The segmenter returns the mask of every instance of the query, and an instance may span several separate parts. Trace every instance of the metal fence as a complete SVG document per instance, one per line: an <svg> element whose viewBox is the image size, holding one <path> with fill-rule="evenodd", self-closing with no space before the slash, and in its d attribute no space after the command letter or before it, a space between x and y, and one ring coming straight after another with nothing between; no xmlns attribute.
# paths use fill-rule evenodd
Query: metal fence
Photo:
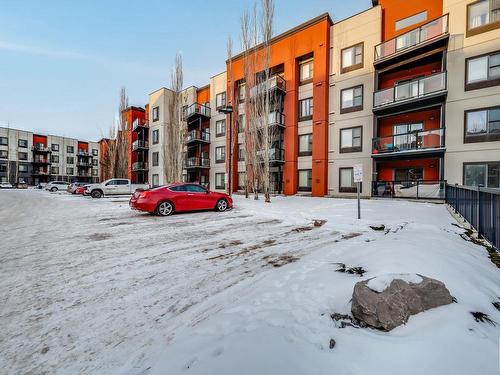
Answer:
<svg viewBox="0 0 500 375"><path fill-rule="evenodd" d="M446 202L468 222L478 232L479 236L490 242L496 250L500 250L500 190L480 187L474 187L454 185L446 185Z"/></svg>

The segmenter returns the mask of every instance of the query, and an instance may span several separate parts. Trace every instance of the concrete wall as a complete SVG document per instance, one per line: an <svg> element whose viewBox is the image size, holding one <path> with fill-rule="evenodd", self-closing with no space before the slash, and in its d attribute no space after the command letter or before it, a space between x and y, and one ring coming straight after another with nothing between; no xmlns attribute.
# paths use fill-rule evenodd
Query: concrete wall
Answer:
<svg viewBox="0 0 500 375"><path fill-rule="evenodd" d="M226 163L215 163L215 148L217 147L226 146L226 137L224 136L216 137L216 122L220 120L226 120L226 132L229 132L229 116L217 112L216 107L216 95L225 92L227 88L227 76L226 72L223 72L210 79L210 106L211 110L210 129L210 175L209 179L210 185L210 189L212 190L224 192L226 189L217 189L215 183L216 183L215 174L218 173L224 173L226 178ZM228 93L226 93L226 103L228 103L230 99ZM229 149L226 148L226 158L229 158ZM233 137L238 135L233 133ZM227 186L228 182L229 181L225 181ZM237 155L232 156L237 158Z"/></svg>

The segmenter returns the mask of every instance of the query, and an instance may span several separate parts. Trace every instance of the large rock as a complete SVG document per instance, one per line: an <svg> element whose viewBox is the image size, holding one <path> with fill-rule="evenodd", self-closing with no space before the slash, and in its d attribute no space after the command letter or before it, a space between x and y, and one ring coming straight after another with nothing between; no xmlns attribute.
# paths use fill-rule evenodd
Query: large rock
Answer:
<svg viewBox="0 0 500 375"><path fill-rule="evenodd" d="M389 331L398 326L406 323L411 315L414 315L432 308L452 303L452 297L443 282L423 276L412 274L390 274L356 283L353 293L352 304L352 315L360 322L372 327Z"/></svg>

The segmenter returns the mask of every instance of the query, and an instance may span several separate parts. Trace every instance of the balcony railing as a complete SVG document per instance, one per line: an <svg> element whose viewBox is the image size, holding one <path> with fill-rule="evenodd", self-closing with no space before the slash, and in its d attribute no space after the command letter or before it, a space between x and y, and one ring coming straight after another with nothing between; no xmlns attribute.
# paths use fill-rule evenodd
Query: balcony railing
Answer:
<svg viewBox="0 0 500 375"><path fill-rule="evenodd" d="M284 151L283 149L275 148L270 148L269 151L269 160L271 163L278 162L284 162ZM257 157L260 162L264 162L265 150L261 150L256 152Z"/></svg>
<svg viewBox="0 0 500 375"><path fill-rule="evenodd" d="M91 156L89 152L84 150L80 150L77 152L77 156L82 157L89 157Z"/></svg>
<svg viewBox="0 0 500 375"><path fill-rule="evenodd" d="M85 161L77 161L77 166L80 167L90 167L93 165L89 162Z"/></svg>
<svg viewBox="0 0 500 375"><path fill-rule="evenodd" d="M135 151L139 149L148 149L149 146L147 141L137 140L132 143L132 150Z"/></svg>
<svg viewBox="0 0 500 375"><path fill-rule="evenodd" d="M33 173L33 175L42 176L46 176L50 175L50 172L49 171L39 170L34 170Z"/></svg>
<svg viewBox="0 0 500 375"><path fill-rule="evenodd" d="M210 166L210 159L208 158L193 157L190 157L186 158L184 164L186 169L187 168L209 168Z"/></svg>
<svg viewBox="0 0 500 375"><path fill-rule="evenodd" d="M136 131L142 128L148 128L149 124L148 123L145 119L140 119L138 118L134 120L132 125L133 131Z"/></svg>
<svg viewBox="0 0 500 375"><path fill-rule="evenodd" d="M383 59L394 56L409 49L423 44L448 33L448 14L446 14L421 26L380 44L375 47L375 63L376 63Z"/></svg>
<svg viewBox="0 0 500 375"><path fill-rule="evenodd" d="M439 128L437 129L433 129L418 131L375 138L373 140L372 154L392 153L440 148L444 146L444 128Z"/></svg>
<svg viewBox="0 0 500 375"><path fill-rule="evenodd" d="M188 133L186 138L186 142L188 143L196 141L199 141L209 143L210 141L210 134L208 129L204 130L201 131L201 132L197 130L193 130Z"/></svg>
<svg viewBox="0 0 500 375"><path fill-rule="evenodd" d="M262 82L250 88L250 98L255 97L262 94L266 92L266 88L270 92L276 89L284 93L286 92L286 82L284 78L277 75L271 77L266 81Z"/></svg>
<svg viewBox="0 0 500 375"><path fill-rule="evenodd" d="M78 171L77 174L78 177L91 177L92 175L91 173Z"/></svg>
<svg viewBox="0 0 500 375"><path fill-rule="evenodd" d="M211 116L211 111L210 107L199 103L195 103L183 109L182 117L184 121L185 120L194 115L199 115L204 116L210 118Z"/></svg>
<svg viewBox="0 0 500 375"><path fill-rule="evenodd" d="M33 145L31 149L36 152L41 152L46 153L51 152L51 149L42 144L35 144L37 145Z"/></svg>
<svg viewBox="0 0 500 375"><path fill-rule="evenodd" d="M269 127L276 126L278 126L284 128L285 126L285 115L282 113L278 111L273 111L268 114L268 123ZM256 126L258 129L263 128L264 124L264 119L265 118L261 117L257 119Z"/></svg>
<svg viewBox="0 0 500 375"><path fill-rule="evenodd" d="M50 162L48 158L44 158L36 157L33 159L33 163L36 164L50 164Z"/></svg>
<svg viewBox="0 0 500 375"><path fill-rule="evenodd" d="M445 199L446 181L442 180L411 180L409 181L372 181L372 196L375 197L389 198L432 199Z"/></svg>
<svg viewBox="0 0 500 375"><path fill-rule="evenodd" d="M148 163L144 162L134 162L132 165L132 170L135 171L139 171L148 170Z"/></svg>
<svg viewBox="0 0 500 375"><path fill-rule="evenodd" d="M447 90L447 72L441 72L423 78L415 79L405 83L392 87L374 92L373 105L375 109L390 105L395 103L399 103L411 101L442 92Z"/></svg>

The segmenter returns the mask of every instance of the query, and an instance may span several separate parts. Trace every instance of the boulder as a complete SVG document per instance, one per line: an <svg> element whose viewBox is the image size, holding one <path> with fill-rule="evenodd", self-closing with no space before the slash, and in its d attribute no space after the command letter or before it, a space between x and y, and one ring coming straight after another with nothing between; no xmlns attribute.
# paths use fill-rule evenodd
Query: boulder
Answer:
<svg viewBox="0 0 500 375"><path fill-rule="evenodd" d="M356 283L353 293L351 310L354 318L370 327L389 331L398 326L406 323L411 315L414 315L432 308L452 303L452 297L444 284L440 281L420 275L410 274L389 274Z"/></svg>

